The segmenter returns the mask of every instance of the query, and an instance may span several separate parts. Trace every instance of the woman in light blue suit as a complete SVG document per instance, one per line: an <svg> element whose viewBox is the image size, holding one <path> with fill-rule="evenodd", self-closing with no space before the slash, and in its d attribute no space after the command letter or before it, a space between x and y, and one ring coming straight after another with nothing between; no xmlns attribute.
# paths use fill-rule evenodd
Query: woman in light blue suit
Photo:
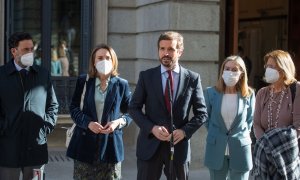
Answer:
<svg viewBox="0 0 300 180"><path fill-rule="evenodd" d="M238 56L231 56L226 58L221 67L219 79L215 87L210 87L206 89L204 93L209 117L206 124L208 132L206 142L205 165L209 168L211 180L226 180L228 177L232 180L248 180L249 172L252 167L251 141L250 134L253 121L253 117L255 100L255 96L253 90L247 85L248 81L245 64L242 58Z"/></svg>

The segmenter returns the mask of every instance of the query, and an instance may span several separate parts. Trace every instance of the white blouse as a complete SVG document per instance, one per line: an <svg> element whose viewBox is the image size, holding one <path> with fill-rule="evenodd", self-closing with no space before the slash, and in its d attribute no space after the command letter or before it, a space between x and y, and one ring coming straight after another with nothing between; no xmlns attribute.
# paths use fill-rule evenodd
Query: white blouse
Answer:
<svg viewBox="0 0 300 180"><path fill-rule="evenodd" d="M227 129L229 130L236 116L237 112L237 94L224 94L223 97L221 107L221 114ZM229 155L229 151L228 144L227 144L225 152L225 155Z"/></svg>
<svg viewBox="0 0 300 180"><path fill-rule="evenodd" d="M222 117L224 120L226 126L228 130L230 129L231 125L235 118L237 113L237 94L224 94L223 96L221 108L221 113Z"/></svg>

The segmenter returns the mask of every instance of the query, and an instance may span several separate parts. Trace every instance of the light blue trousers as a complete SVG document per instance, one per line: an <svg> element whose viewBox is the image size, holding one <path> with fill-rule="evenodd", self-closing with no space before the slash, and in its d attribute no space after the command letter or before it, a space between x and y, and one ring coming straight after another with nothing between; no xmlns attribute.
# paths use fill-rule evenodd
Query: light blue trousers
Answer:
<svg viewBox="0 0 300 180"><path fill-rule="evenodd" d="M248 180L249 178L249 172L251 171L239 171L232 169L229 168L229 163L230 159L229 156L225 156L223 166L220 170L209 169L210 173L210 180Z"/></svg>

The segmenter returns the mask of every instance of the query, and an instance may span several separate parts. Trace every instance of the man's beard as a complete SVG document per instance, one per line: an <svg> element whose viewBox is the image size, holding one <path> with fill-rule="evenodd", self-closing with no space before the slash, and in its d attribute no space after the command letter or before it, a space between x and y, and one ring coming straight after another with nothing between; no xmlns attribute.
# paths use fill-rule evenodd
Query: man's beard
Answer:
<svg viewBox="0 0 300 180"><path fill-rule="evenodd" d="M173 58L169 56L165 56L161 58L160 57L160 61L162 65L169 69L173 69L175 66L175 61L176 60L172 59Z"/></svg>

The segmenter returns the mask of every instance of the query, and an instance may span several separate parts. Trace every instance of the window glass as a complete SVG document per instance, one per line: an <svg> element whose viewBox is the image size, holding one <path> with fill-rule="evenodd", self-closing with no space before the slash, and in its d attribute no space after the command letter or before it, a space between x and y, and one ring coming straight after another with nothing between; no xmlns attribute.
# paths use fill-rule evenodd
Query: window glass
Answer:
<svg viewBox="0 0 300 180"><path fill-rule="evenodd" d="M79 64L80 40L80 19L81 14L80 9L80 5L81 1L75 0L52 0L51 19L52 26L51 33L51 67L47 67L51 72L51 76L78 76ZM11 16L13 20L10 31L12 32L23 31L29 32L32 36L34 41L35 64L42 65L43 61L42 59L41 38L42 16L41 18L42 1L30 0L14 0L9 2L12 4Z"/></svg>
<svg viewBox="0 0 300 180"><path fill-rule="evenodd" d="M10 8L8 12L9 21L7 31L11 33L22 31L28 32L32 35L34 43L35 64L42 65L51 71L53 84L59 104L59 114L68 114L69 112L68 107L70 103L76 83L76 81L79 71L79 53L82 48L80 44L81 32L81 15L85 14L81 12L81 2L85 3L89 1L69 0L50 0L45 3L51 3L51 7L46 4L41 4L46 1L34 0L6 0ZM43 50L41 44L43 40L46 42L50 42L51 50L43 55ZM51 23L51 29L46 29L48 32L51 31L51 33L42 35L41 33L46 31L42 31L42 27L47 28ZM49 17L41 17L49 11ZM43 14L42 9L46 9ZM52 20L48 23L48 18Z"/></svg>
<svg viewBox="0 0 300 180"><path fill-rule="evenodd" d="M41 65L41 50L39 46L39 44L41 40L41 18L40 13L41 1L27 0L26 1L22 0L13 0L15 1L11 1L12 5L13 8L11 12L11 16L13 20L13 22L11 25L11 31L12 33L21 31L25 31L30 33L32 35L34 43L35 63L39 65Z"/></svg>
<svg viewBox="0 0 300 180"><path fill-rule="evenodd" d="M52 3L52 32L51 55L51 72L52 76L77 76L79 67L78 68L78 63L80 47L80 1L76 0L53 0Z"/></svg>

